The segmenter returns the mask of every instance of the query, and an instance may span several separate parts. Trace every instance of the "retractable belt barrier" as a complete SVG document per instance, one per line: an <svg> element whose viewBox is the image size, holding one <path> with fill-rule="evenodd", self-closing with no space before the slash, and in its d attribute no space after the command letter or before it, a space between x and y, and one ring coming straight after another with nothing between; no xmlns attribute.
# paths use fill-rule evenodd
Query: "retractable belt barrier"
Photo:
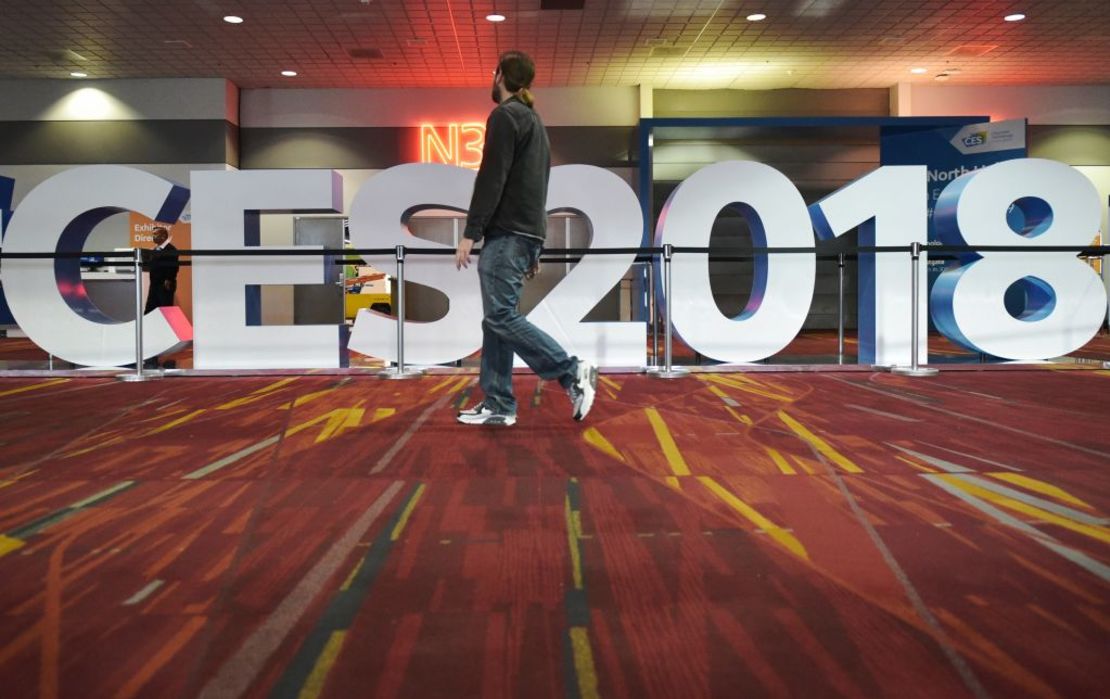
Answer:
<svg viewBox="0 0 1110 699"><path fill-rule="evenodd" d="M893 367L891 371L912 376L933 375L938 370L919 366L918 348L919 330L919 269L921 252L925 251L930 258L953 259L982 252L1033 252L1074 253L1080 257L1100 257L1110 254L1110 246L1058 246L952 245L915 242L904 246L847 246L835 244L800 247L753 246L748 248L721 248L674 246L603 248L562 248L545 250L540 259L542 263L575 263L590 255L636 255L632 264L647 264L648 288L653 344L652 363L644 370L650 375L662 378L676 378L688 374L686 370L673 366L671 303L664 304L663 330L664 340L664 365L658 366L658 334L654 274L656 260L662 264L664 298L671 298L671 265L674 255L707 254L714 261L747 261L766 254L813 254L819 259L837 260L838 266L838 363L844 363L844 262L861 254L909 254L911 265L911 364L907 367ZM378 374L381 378L400 379L421 376L423 371L404 367L404 322L405 310L404 265L408 255L453 256L456 250L445 248L426 248L398 245L393 248L358 248L303 250L257 248L251 249L207 249L165 251L137 248L131 254L118 252L30 252L6 253L0 248L0 259L77 259L90 257L130 262L134 276L136 357L134 373L120 374L120 380L143 381L162 374L144 372L142 352L143 325L142 268L163 258L171 258L188 267L191 257L331 256L346 258L333 261L337 265L353 264L352 255L360 258L393 256L397 264L397 362ZM472 250L472 254L481 255L481 247Z"/></svg>

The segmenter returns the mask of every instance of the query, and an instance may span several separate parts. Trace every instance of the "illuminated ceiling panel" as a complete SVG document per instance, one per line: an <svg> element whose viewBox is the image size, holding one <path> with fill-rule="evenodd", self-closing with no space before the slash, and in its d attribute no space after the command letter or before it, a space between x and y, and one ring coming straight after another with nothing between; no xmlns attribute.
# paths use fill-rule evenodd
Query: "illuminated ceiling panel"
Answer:
<svg viewBox="0 0 1110 699"><path fill-rule="evenodd" d="M0 46L0 78L64 78L77 69L93 78L224 77L243 87L332 87L485 86L499 51L519 47L537 58L539 85L652 85L657 87L812 88L886 87L901 81L930 82L940 73L950 74L949 84L1053 84L1110 83L1110 4L1103 0L1027 0L1017 3L994 0L680 0L568 1L558 0L311 0L161 0L157 2L4 0L0 20L5 39ZM1028 16L1024 22L1006 23L1001 17L1017 8ZM226 24L221 17L234 13L246 19L239 25ZM508 17L495 25L484 18L495 11ZM297 78L281 78L281 70L297 70ZM766 13L764 21L750 22L747 15ZM583 9L540 9L579 4Z"/></svg>

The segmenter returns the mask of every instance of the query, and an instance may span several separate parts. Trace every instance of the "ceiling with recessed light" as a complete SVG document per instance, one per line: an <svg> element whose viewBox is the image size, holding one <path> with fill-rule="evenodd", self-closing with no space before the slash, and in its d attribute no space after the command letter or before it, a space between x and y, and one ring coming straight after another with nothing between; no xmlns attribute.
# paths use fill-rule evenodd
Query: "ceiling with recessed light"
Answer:
<svg viewBox="0 0 1110 699"><path fill-rule="evenodd" d="M537 62L537 85L649 85L660 88L851 88L946 80L950 84L1071 84L1110 83L1110 1L1097 0L423 0L3 0L0 12L0 78L68 78L73 71L101 78L223 77L242 87L380 87L485 86L498 53L513 47L530 52ZM1026 14L1023 21L1004 21L1005 15ZM227 15L243 17L242 24L224 22ZM495 23L486 16L497 13L506 19Z"/></svg>

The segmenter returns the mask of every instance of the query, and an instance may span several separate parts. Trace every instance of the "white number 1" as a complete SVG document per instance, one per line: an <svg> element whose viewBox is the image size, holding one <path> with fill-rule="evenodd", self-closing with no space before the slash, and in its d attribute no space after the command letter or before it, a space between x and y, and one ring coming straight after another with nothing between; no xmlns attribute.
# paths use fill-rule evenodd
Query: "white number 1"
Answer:
<svg viewBox="0 0 1110 699"><path fill-rule="evenodd" d="M839 236L859 226L859 246L905 246L915 242L925 243L927 214L926 168L922 166L884 166L857 180L809 207L818 237L826 241ZM911 359L911 268L908 253L861 253L858 268L858 321L859 363L888 366L909 364ZM918 356L926 357L927 333L923 330L927 309L925 259L920 261L918 317L922 330L919 334Z"/></svg>

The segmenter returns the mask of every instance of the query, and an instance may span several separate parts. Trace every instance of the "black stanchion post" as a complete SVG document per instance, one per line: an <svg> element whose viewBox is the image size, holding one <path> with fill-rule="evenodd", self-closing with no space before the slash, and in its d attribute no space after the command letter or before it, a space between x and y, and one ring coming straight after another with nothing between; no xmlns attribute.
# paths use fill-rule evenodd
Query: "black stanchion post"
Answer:
<svg viewBox="0 0 1110 699"><path fill-rule="evenodd" d="M666 243L663 247L664 316L664 368L654 367L648 370L647 375L655 378L670 379L686 376L690 372L686 369L673 367L672 362L673 357L672 350L672 311L673 301L671 279L671 265L673 254L673 245Z"/></svg>
<svg viewBox="0 0 1110 699"><path fill-rule="evenodd" d="M135 372L118 375L119 380L131 382L139 382L154 378L153 374L145 374L143 368L144 359L143 354L143 312L142 281L142 248L136 247L133 252L134 295L135 307Z"/></svg>
<svg viewBox="0 0 1110 699"><path fill-rule="evenodd" d="M405 257L405 245L396 245L395 252L397 267L396 283L397 287L396 291L397 305L396 311L397 327L397 358L395 367L385 369L377 375L382 378L391 379L407 379L422 376L424 371L416 369L406 369L404 361L404 345L405 305L405 285L404 281Z"/></svg>
<svg viewBox="0 0 1110 699"><path fill-rule="evenodd" d="M667 304L665 308L665 371L670 372L672 368L672 361L673 357L672 348L672 308L671 265L673 254L673 247L669 244L664 247L664 275L665 297Z"/></svg>
<svg viewBox="0 0 1110 699"><path fill-rule="evenodd" d="M651 360L649 367L658 367L659 342L658 323L658 312L656 300L654 262L654 254L647 264L648 292L648 308L650 315L650 325L652 337L652 349Z"/></svg>
<svg viewBox="0 0 1110 699"><path fill-rule="evenodd" d="M1107 264L1106 253L1102 253L1099 255L1101 262L1101 270L1105 285L1110 279L1110 271L1108 271ZM1104 320L1108 332L1110 332L1110 312L1109 310ZM1110 361L1104 361L1103 363L1105 367L1110 367Z"/></svg>
<svg viewBox="0 0 1110 699"><path fill-rule="evenodd" d="M911 323L911 365L907 367L893 367L891 371L899 374L913 376L932 376L938 374L938 370L919 366L918 346L919 342L919 267L921 243L914 240L911 244Z"/></svg>
<svg viewBox="0 0 1110 699"><path fill-rule="evenodd" d="M845 257L842 252L838 256L838 364L844 364L845 346L844 290L845 286L844 281Z"/></svg>

